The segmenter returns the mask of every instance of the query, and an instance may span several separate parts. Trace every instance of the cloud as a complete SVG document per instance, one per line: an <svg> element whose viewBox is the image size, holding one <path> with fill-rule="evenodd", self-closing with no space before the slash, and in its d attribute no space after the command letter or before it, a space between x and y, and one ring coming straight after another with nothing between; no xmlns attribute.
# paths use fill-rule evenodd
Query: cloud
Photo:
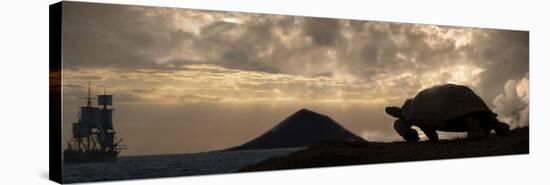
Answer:
<svg viewBox="0 0 550 185"><path fill-rule="evenodd" d="M527 126L529 123L529 77L527 72L524 77L518 80L508 80L504 88L504 92L496 97L493 101L494 107L495 105L494 111L498 114L498 118L502 121L508 123L512 128L519 127Z"/></svg>
<svg viewBox="0 0 550 185"><path fill-rule="evenodd" d="M219 97L209 96L205 95L189 94L185 94L181 96L177 96L178 100L183 101L191 101L195 102L208 101L212 101L217 102L215 101L219 101L222 99Z"/></svg>
<svg viewBox="0 0 550 185"><path fill-rule="evenodd" d="M482 93L481 95L488 103L498 95L502 93L502 87L511 79L518 79L523 77L529 70L529 32L523 31L495 30L484 30L481 34L474 35L471 43L472 47L470 60L485 70L479 76L480 80L479 89Z"/></svg>
<svg viewBox="0 0 550 185"><path fill-rule="evenodd" d="M304 18L304 26L303 24L304 29L303 31L304 35L309 36L312 40L314 44L321 46L333 46L337 44L342 40L341 35L340 24L341 20L336 19L320 18L311 18L307 17L309 18Z"/></svg>
<svg viewBox="0 0 550 185"><path fill-rule="evenodd" d="M94 4L73 2L68 2L64 12L64 64L68 67L88 68L107 67L130 69L151 69L174 70L186 65L199 64L211 64L230 69L312 77L322 76L355 83L370 84L373 91L393 91L392 96L410 96L425 87L427 83L464 83L478 91L484 100L491 101L501 92L501 88L508 79L521 77L528 69L528 32L445 26L305 17L167 8ZM454 70L460 66L481 72L467 75L462 80L454 78ZM400 80L389 83L384 82L386 78L395 78L399 76L409 76Z"/></svg>
<svg viewBox="0 0 550 185"><path fill-rule="evenodd" d="M305 85L299 88L284 83L251 81L242 80L225 84L216 91L238 88L249 88L258 90L258 94L274 91L280 91L294 97L306 96L330 99L337 97L349 97L361 92L363 98L380 99L377 95L399 102L428 86L444 83L455 83L469 85L488 103L502 92L502 88L509 79L519 78L528 71L529 58L528 54L529 32L460 27L350 20L229 12L153 7L129 6L66 2L63 24L64 64L67 68L75 68L95 81L132 80L138 78L150 82L173 82L176 78L183 79L195 74L185 69L189 66L208 65L224 68L222 74L234 69L233 73L250 73L274 77L278 74L299 77L356 85L342 86ZM97 74L95 68L109 68L108 74ZM211 82L224 79L210 72ZM85 77L73 74L74 78L81 80ZM186 81L183 85L196 83ZM122 73L117 76L109 73Z"/></svg>
<svg viewBox="0 0 550 185"><path fill-rule="evenodd" d="M303 99L315 99L337 102L342 99L372 102L376 101L399 104L422 89L432 85L444 83L455 83L469 85L487 102L491 101L501 92L501 88L508 79L516 78L528 71L528 32L442 26L289 16L150 7L109 5L68 2L65 11L64 28L64 66L79 69L81 77L75 73L64 77L82 80L87 76L96 81L113 81L131 80L134 84L166 86L173 87L177 81L183 82L179 88L185 95L184 89L197 93L199 87L218 93L228 91L224 95L235 98L240 98L239 94L247 94L249 99L261 99L289 97ZM204 77L187 67L202 65L224 68L216 74L210 69ZM244 74L251 74L274 79L256 79ZM119 93L128 94L128 100L139 100L120 89ZM235 79L220 76L247 77ZM202 85L191 80L202 79ZM96 68L107 68L110 70L96 70ZM137 79L151 83L140 83ZM252 93L241 93L248 89ZM284 81L287 76L293 80ZM333 83L328 86L321 83Z"/></svg>
<svg viewBox="0 0 550 185"><path fill-rule="evenodd" d="M89 74L96 74L103 77L92 82L92 90L105 87L109 93L118 94L123 101L147 101L159 103L175 103L203 101L221 101L229 103L250 102L256 103L261 102L267 103L292 101L301 102L352 103L366 103L385 102L384 98L369 90L369 86L352 83L323 76L312 77L284 74L275 74L258 71L246 71L226 68L221 66L210 64L191 64L174 70L152 69L142 70L109 68L88 70L76 69L65 69L65 84L69 84L65 96L70 97L82 97L86 89L77 84L87 82Z"/></svg>

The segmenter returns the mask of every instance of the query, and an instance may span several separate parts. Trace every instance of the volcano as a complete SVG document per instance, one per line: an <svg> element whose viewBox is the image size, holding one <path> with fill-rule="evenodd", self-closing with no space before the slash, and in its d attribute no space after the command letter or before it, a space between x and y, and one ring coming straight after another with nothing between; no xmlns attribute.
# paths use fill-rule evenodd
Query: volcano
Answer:
<svg viewBox="0 0 550 185"><path fill-rule="evenodd" d="M329 117L307 109L301 109L285 119L269 131L250 141L239 146L228 149L229 150L241 150L264 149L288 148L309 146L324 141L365 141L364 139L352 133L340 125Z"/></svg>

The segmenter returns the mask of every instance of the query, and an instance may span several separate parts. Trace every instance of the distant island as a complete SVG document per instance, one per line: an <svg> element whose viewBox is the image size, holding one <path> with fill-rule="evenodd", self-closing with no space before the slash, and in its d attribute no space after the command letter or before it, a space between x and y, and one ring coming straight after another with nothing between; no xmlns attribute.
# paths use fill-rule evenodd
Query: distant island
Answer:
<svg viewBox="0 0 550 185"><path fill-rule="evenodd" d="M282 121L269 131L250 141L238 146L227 149L228 150L242 150L265 149L287 148L306 147L324 141L342 141L365 142L365 140L346 129L329 117L304 108L291 115Z"/></svg>

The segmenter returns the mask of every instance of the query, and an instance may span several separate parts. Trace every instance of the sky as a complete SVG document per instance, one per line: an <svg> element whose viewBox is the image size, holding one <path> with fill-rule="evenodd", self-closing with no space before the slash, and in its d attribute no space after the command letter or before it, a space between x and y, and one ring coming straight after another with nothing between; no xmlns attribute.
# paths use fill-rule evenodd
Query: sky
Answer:
<svg viewBox="0 0 550 185"><path fill-rule="evenodd" d="M385 106L398 106L421 90L434 85L449 83L466 85L473 89L498 116L514 128L529 125L529 32L523 31L355 20L168 8L63 2L63 118L64 140L70 138L71 123L77 120L78 107L86 103L79 98L86 97L88 80L92 82L92 94L114 94L114 119L115 129L128 147L121 155L135 155L202 152L227 148L241 144L260 135L294 112L306 108L327 115L352 132L370 141L391 141L400 140L392 125L394 119L384 113ZM457 134L441 133L443 138L457 137Z"/></svg>

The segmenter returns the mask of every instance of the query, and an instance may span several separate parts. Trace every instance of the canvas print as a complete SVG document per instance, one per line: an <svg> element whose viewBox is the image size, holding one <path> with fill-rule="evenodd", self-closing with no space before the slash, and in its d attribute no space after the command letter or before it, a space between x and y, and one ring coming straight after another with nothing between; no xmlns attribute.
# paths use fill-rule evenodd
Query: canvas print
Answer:
<svg viewBox="0 0 550 185"><path fill-rule="evenodd" d="M142 6L73 2L62 2L51 6L50 49L50 91L51 173L60 175L53 180L63 183L70 183L183 176L396 162L522 154L529 154L529 32L517 30L343 19Z"/></svg>

